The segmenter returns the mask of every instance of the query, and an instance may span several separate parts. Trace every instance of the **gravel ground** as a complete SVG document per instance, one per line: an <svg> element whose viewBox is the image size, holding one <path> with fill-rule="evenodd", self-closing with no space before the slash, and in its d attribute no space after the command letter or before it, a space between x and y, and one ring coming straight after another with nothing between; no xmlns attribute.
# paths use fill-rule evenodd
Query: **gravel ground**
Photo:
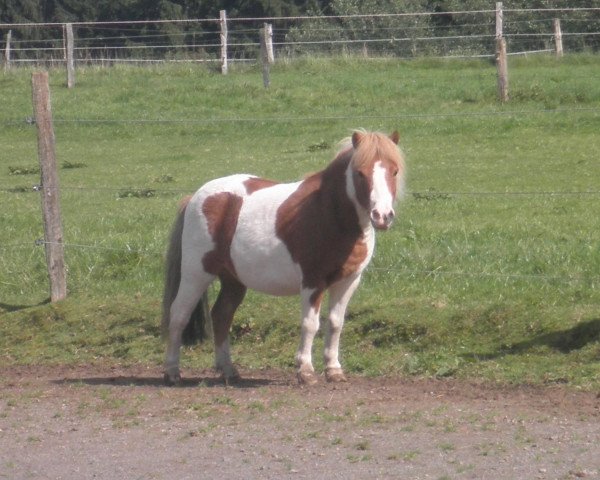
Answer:
<svg viewBox="0 0 600 480"><path fill-rule="evenodd" d="M600 397L594 392L577 392L560 386L508 388L450 380L427 380L393 377L368 378L351 377L349 382L338 386L323 382L307 389L297 386L292 373L271 370L242 372L244 379L238 385L226 387L209 371L184 371L185 381L183 388L162 387L162 374L158 368L91 366L67 367L31 367L0 368L0 479L249 479L253 478L302 479L543 479L600 478Z"/></svg>

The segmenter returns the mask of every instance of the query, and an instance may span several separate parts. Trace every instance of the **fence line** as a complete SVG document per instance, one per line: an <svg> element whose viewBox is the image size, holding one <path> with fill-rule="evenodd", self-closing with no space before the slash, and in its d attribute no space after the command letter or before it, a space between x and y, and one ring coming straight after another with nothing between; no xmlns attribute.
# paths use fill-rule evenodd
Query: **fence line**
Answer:
<svg viewBox="0 0 600 480"><path fill-rule="evenodd" d="M276 117L255 117L251 118L229 117L198 119L87 119L79 118L75 119L55 118L53 123L72 124L181 124L242 123L257 122L255 123L276 122L326 121L349 120L407 119L434 118L457 118L507 116L534 115L541 114L556 114L580 112L600 113L600 107L575 107L571 108L542 109L532 110L510 110L479 112L406 114L386 115L351 115ZM27 117L23 120L8 120L0 123L5 126L15 126L33 123L31 118Z"/></svg>
<svg viewBox="0 0 600 480"><path fill-rule="evenodd" d="M496 9L483 9L479 10L471 10L416 12L363 14L329 15L310 15L266 17L228 17L228 22L254 22L277 21L318 20L330 20L376 18L400 18L405 17L461 15L490 14L495 13ZM120 21L92 21L70 22L75 26L83 26L87 27L94 26L120 25L127 26L143 24L175 24L198 23L219 23L219 18L195 18L191 19L138 20ZM600 11L600 7L566 7L564 8L539 8L517 9L505 8L504 13L537 13L546 12L563 13ZM47 22L33 23L24 22L22 23L0 23L0 28L13 28L62 27L65 22Z"/></svg>
<svg viewBox="0 0 600 480"><path fill-rule="evenodd" d="M135 58L142 51L149 52L150 56L163 54L197 57L189 60L200 62L257 61L259 27L242 26L267 22L286 23L286 28L273 29L279 36L271 43L281 50L280 55L292 56L305 54L299 50L325 47L327 51L337 47L351 48L362 45L362 53L369 56L367 45L383 51L396 58L411 58L421 54L430 55L441 50L443 58L454 57L486 58L494 55L481 50L493 50L493 42L484 43L494 35L485 30L493 28L493 9L436 12L415 12L314 16L308 15L277 17L257 17L237 18L233 17L157 20L78 22L69 23L75 28L128 30L145 34L108 37L83 36L76 41L85 45L74 47L80 58L75 59L78 63L101 62L151 62L157 59L120 58L122 52L130 52ZM64 42L62 38L22 40L13 38L11 63L64 62L65 58L27 58L33 53L51 55L62 51ZM350 22L368 19L387 21L406 18L433 18L446 15L460 18L465 15L488 17L488 23L461 22L450 25L437 25L430 23L422 25L370 25L365 29L355 29ZM542 42L550 42L555 35L550 24L547 32L506 32L504 36L510 39L535 42L539 45L517 48L517 54L546 52L550 49L538 44ZM597 7L574 8L503 9L504 14L516 16L526 13L568 14L600 11ZM179 25L183 28L208 26L211 31L193 30L181 32L146 34L140 27L153 26L160 28L165 25ZM183 39L183 42L154 45L96 45L107 40L136 43L141 39ZM55 22L40 23L12 23L0 24L0 30L26 28L63 28L66 24ZM574 39L587 37L596 38L600 32L565 31L562 37ZM384 38L377 38L377 33L399 31L403 32L426 31L428 35L388 35ZM526 21L507 21L507 25L522 25L526 28L533 23L550 22L555 19L535 19ZM436 34L448 30L472 29L482 26L483 32L470 31L465 34L441 35ZM227 58L219 57L219 50L224 48L224 42L232 51ZM447 42L474 42L467 45L459 44L458 49L464 51L462 55L457 55L456 49ZM326 29L319 25L320 22L337 22L337 27ZM434 47L414 46L421 42L442 44ZM576 22L594 22L594 19L565 19ZM245 38L236 41L226 40L227 35L231 39L240 35ZM200 36L207 41L196 43L195 37ZM409 55L399 53L407 45ZM93 58L98 52L107 52L100 58ZM354 38L363 35L363 31L368 32L366 38ZM335 38L335 31L340 33L343 38ZM333 33L323 38L322 34L329 31ZM39 47L25 47L28 42ZM163 61L183 61L176 58ZM597 41L593 39L592 44L598 47Z"/></svg>
<svg viewBox="0 0 600 480"><path fill-rule="evenodd" d="M137 35L117 36L80 37L78 41L82 43L101 40L121 40L125 39L132 40L183 37L191 35L196 36L215 36L214 32L198 31L193 32L155 33L146 33ZM489 23L472 23L454 24L446 26L436 26L435 30L457 29L467 27L489 27L492 25ZM62 43L63 37L43 39L32 39L12 40L11 45L31 43L49 42ZM539 20L525 21L513 21L505 22L505 25L530 24L533 23L546 23L551 24L554 18L548 18ZM230 32L233 35L256 33L256 29L249 29L240 29ZM332 32L339 31L339 28L310 28L310 31L317 32ZM391 31L398 30L398 27L372 27L370 30L374 32L381 31ZM423 27L415 26L403 26L402 30L410 31L413 30L423 30ZM567 35L595 35L599 32L572 32ZM593 20L587 19L570 19L571 22L590 22ZM538 34L521 34L524 35L532 35L553 36L551 32ZM274 28L273 32L287 32L289 29L278 28ZM447 38L470 38L471 36L451 36ZM19 50L24 51L27 49L21 48ZM137 29L142 33L143 29ZM513 37L520 34L512 34ZM155 45L147 45L150 48ZM213 46L216 44L211 44L208 46ZM4 26L0 23L0 27Z"/></svg>
<svg viewBox="0 0 600 480"><path fill-rule="evenodd" d="M275 46L288 46L344 44L363 44L426 41L439 41L494 38L494 34L480 34L478 35L464 35L421 37L396 37L369 39L349 39L302 41L275 41L271 43ZM217 47L216 43L205 43L201 44L191 43L190 44L138 45L102 46L94 46L74 47L74 51L87 51L126 50L175 49L191 49ZM11 49L12 52L61 52L65 50L61 45L56 47L38 47L16 48ZM550 32L546 33L506 33L505 38L553 38L555 33ZM229 47L259 47L259 41L247 41L245 42L228 42ZM600 32L565 32L562 37L593 36L599 36ZM39 59L12 59L11 62L39 61ZM549 50L532 50L521 53L536 53ZM144 38L148 36L126 37L128 39ZM55 61L64 61L64 59L55 59ZM78 59L78 61L86 61L86 59ZM57 42L61 40L47 40ZM90 40L102 40L102 38L95 39ZM11 44L17 44L14 40ZM188 34L180 34L183 36Z"/></svg>
<svg viewBox="0 0 600 480"><path fill-rule="evenodd" d="M435 198L444 199L441 197L464 196L504 196L509 197L514 196L518 197L529 196L595 196L600 195L600 190L562 191L449 191L427 190L407 190L403 193L408 196L413 196L418 200ZM121 187L82 187L61 185L60 187L44 187L48 190L58 189L68 191L68 190L80 192L108 192L119 193L129 191L149 191L154 194L186 194L190 193L190 189L171 189L149 188L146 186L139 186L125 185ZM22 193L39 192L41 189L40 185L33 185L25 191L15 191L15 187L0 186L0 191L10 193Z"/></svg>

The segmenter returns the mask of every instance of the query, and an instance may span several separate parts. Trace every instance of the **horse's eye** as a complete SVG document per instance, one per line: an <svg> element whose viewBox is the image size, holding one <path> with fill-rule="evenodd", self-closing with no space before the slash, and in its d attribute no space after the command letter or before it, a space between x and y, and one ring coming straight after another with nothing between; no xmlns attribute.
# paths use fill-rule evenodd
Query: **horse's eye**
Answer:
<svg viewBox="0 0 600 480"><path fill-rule="evenodd" d="M398 174L398 169L397 169L393 171L392 174L395 178Z"/></svg>

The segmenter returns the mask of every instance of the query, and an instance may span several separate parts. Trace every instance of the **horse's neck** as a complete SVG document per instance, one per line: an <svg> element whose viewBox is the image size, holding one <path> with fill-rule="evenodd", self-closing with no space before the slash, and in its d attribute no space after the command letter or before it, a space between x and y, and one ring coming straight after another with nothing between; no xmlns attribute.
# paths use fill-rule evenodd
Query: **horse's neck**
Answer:
<svg viewBox="0 0 600 480"><path fill-rule="evenodd" d="M360 215L354 199L349 198L346 187L346 172L349 166L351 155L351 151L341 152L328 167L319 174L321 177L321 197L323 204L323 213L325 216L328 212L333 217L329 220L335 224L343 231L359 234L370 228L370 222L364 222Z"/></svg>

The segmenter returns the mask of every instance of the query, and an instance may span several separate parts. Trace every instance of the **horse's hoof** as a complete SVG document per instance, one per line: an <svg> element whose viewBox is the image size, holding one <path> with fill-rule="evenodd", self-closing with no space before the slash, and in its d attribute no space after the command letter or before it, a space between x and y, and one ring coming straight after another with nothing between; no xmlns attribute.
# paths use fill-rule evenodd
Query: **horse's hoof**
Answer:
<svg viewBox="0 0 600 480"><path fill-rule="evenodd" d="M312 386L318 383L318 379L314 372L306 371L299 371L297 374L298 381L300 385Z"/></svg>
<svg viewBox="0 0 600 480"><path fill-rule="evenodd" d="M221 378L226 386L230 386L235 385L240 383L242 379L242 378L236 371L236 374L232 375L227 375L223 374L222 373Z"/></svg>
<svg viewBox="0 0 600 480"><path fill-rule="evenodd" d="M347 379L343 372L342 368L328 368L325 372L327 382L334 383L340 383L347 382Z"/></svg>
<svg viewBox="0 0 600 480"><path fill-rule="evenodd" d="M215 368L217 372L220 372L220 377L226 386L235 385L241 381L241 376L235 366L231 365L229 365L222 367L217 367Z"/></svg>
<svg viewBox="0 0 600 480"><path fill-rule="evenodd" d="M170 374L166 371L164 374L164 384L169 387L182 385L182 382L181 375L178 373L174 374Z"/></svg>

